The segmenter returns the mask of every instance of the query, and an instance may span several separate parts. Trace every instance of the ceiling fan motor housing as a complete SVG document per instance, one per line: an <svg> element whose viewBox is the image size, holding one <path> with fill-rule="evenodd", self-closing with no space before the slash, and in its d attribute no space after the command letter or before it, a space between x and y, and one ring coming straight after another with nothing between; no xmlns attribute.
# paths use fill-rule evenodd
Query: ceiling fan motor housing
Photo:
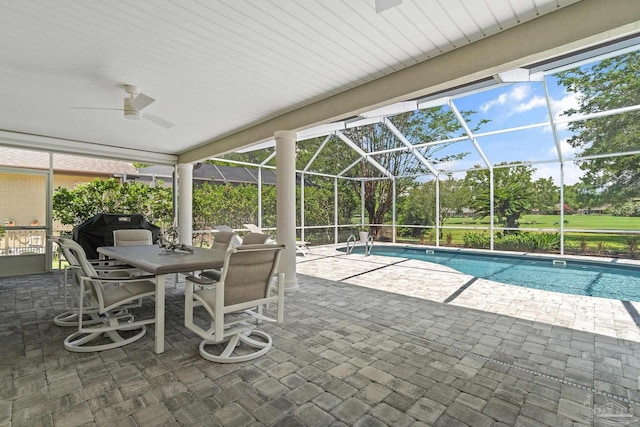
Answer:
<svg viewBox="0 0 640 427"><path fill-rule="evenodd" d="M125 98L124 99L124 114L125 118L133 120L139 120L141 117L141 113L132 107L131 103L133 98L127 97Z"/></svg>

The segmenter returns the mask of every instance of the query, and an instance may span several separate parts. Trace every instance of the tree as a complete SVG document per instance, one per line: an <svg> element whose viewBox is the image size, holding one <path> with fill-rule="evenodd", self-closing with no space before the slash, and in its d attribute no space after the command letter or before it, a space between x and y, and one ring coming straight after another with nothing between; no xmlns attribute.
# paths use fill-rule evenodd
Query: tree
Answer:
<svg viewBox="0 0 640 427"><path fill-rule="evenodd" d="M560 194L559 187L555 185L552 178L540 178L532 183L533 194L532 207L537 209L542 213L552 213L555 211L559 210Z"/></svg>
<svg viewBox="0 0 640 427"><path fill-rule="evenodd" d="M593 188L581 182L571 185L566 185L564 188L564 198L565 204L569 205L573 210L588 209L601 205L602 201L601 195L596 192Z"/></svg>
<svg viewBox="0 0 640 427"><path fill-rule="evenodd" d="M409 190L407 196L403 198L399 215L400 222L406 224L424 225L431 226L435 225L436 217L436 192L435 181L433 180L414 186ZM462 214L464 208L469 207L471 200L471 195L469 189L462 180L449 177L449 179L441 179L439 184L440 206L439 226L444 225L446 220L454 216L458 216ZM416 237L421 230L413 228L413 235Z"/></svg>
<svg viewBox="0 0 640 427"><path fill-rule="evenodd" d="M129 182L121 183L114 179L101 180L96 179L88 183L79 185L74 189L68 189L62 186L56 189L53 196L53 219L61 222L61 224L75 226L97 214L104 213L140 213L148 220L161 226L171 225L173 221L173 215L171 189L160 186L153 187L137 182Z"/></svg>
<svg viewBox="0 0 640 427"><path fill-rule="evenodd" d="M577 94L579 108L567 110L563 114L569 116L591 113L640 104L640 52L636 51L631 53L603 60L591 66L586 66L558 73L558 81L570 92ZM568 126L574 135L567 141L571 146L581 149L580 155L598 155L619 152L637 151L640 146L640 112L634 111L620 114L572 122ZM638 195L640 191L640 155L630 155L629 156L597 158L578 162L581 168L587 172L581 181L596 190L605 202L620 203Z"/></svg>
<svg viewBox="0 0 640 427"><path fill-rule="evenodd" d="M257 223L258 199L257 186L245 184L236 185L228 184L219 185L204 183L193 190L192 214L194 230L203 230L217 224L226 224L233 228L242 228L243 223ZM271 186L263 186L263 204L269 204L276 196L269 198L269 194L275 194L275 188Z"/></svg>
<svg viewBox="0 0 640 427"><path fill-rule="evenodd" d="M520 166L494 168L494 215L506 228L518 228L520 215L530 210L532 202L532 188L531 177L534 170L531 166L518 165ZM484 218L490 215L491 204L490 191L490 174L488 170L469 170L464 178L473 195L471 204L475 217ZM505 165L509 163L502 163L497 166ZM507 229L506 234L511 233Z"/></svg>
<svg viewBox="0 0 640 427"><path fill-rule="evenodd" d="M348 129L341 132L366 153L386 151L382 154L370 156L395 178L396 195L400 195L405 193L416 184L414 176L429 174L428 168L408 148L397 151L387 151L404 146L386 125L380 123ZM340 185L349 185L355 194L356 200L360 200L364 188L364 203L370 224L381 224L387 221L393 202L393 191L394 181L365 159L363 159L355 166L343 174L347 177L364 179L364 185L357 179L347 181ZM393 124L407 139L411 144L441 140L460 135L462 127L452 112L443 108L435 108L396 115L390 119ZM326 145L321 155L314 162L312 170L330 174L336 174L343 171L359 159L358 154L334 136L334 141ZM438 152L444 149L447 143L417 150L432 163L457 160L465 157L467 153L448 156L444 155L438 156ZM324 139L299 144L298 158L300 162L298 167L304 167ZM380 226L372 226L371 233L378 236L380 230ZM469 111L462 113L466 120L473 112ZM477 127L487 122L480 120Z"/></svg>

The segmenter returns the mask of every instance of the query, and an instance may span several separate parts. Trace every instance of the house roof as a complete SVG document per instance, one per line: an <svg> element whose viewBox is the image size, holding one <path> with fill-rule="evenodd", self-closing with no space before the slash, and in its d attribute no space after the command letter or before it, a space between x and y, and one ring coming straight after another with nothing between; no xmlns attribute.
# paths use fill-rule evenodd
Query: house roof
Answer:
<svg viewBox="0 0 640 427"><path fill-rule="evenodd" d="M194 166L193 173L193 180L197 182L213 181L215 183L231 183L238 184L242 183L251 184L257 184L258 180L258 172L257 168L238 166L228 166L216 165L208 163L199 163ZM173 168L168 166L156 165L139 169L137 176L142 179L147 178L160 178L168 182L172 179ZM272 185L276 185L276 176L274 170L267 168L262 168L262 184Z"/></svg>

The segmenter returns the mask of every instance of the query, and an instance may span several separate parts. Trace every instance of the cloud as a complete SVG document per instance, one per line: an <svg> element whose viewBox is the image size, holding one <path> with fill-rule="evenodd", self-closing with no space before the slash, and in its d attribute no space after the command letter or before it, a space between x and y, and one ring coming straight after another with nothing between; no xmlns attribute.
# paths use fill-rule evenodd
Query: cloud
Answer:
<svg viewBox="0 0 640 427"><path fill-rule="evenodd" d="M480 110L485 113L494 108L503 107L507 116L519 113L524 113L539 108L547 108L545 96L536 95L532 96L532 88L527 84L520 84L513 87L507 92L501 94L497 97L486 102L480 106ZM581 95L578 93L564 91L559 98L551 98L550 101L551 108L554 119L560 118L562 113L568 110L579 108L579 99ZM566 130L567 125L563 123L558 125L558 130Z"/></svg>
<svg viewBox="0 0 640 427"><path fill-rule="evenodd" d="M515 85L508 92L501 94L496 98L486 102L480 106L480 110L485 113L489 110L495 107L506 106L510 106L516 103L516 108L522 105L526 105L531 101L523 103L522 101L526 100L531 95L531 88L527 85ZM520 110L524 112L528 110ZM542 99L543 103L544 99Z"/></svg>
<svg viewBox="0 0 640 427"><path fill-rule="evenodd" d="M485 103L480 106L480 110L483 112L487 112L487 111L495 106L503 105L507 102L508 96L507 94L501 94L499 97L493 100L489 101Z"/></svg>
<svg viewBox="0 0 640 427"><path fill-rule="evenodd" d="M556 119L560 116L562 112L572 109L578 109L580 105L579 100L580 94L573 92L568 92L564 91L562 97L558 99L551 98L551 106L553 114Z"/></svg>
<svg viewBox="0 0 640 427"><path fill-rule="evenodd" d="M539 96L535 96L525 103L521 103L515 106L514 110L519 113L526 112L531 110L535 108L546 107L546 98Z"/></svg>
<svg viewBox="0 0 640 427"><path fill-rule="evenodd" d="M562 114L564 112L571 109L578 109L580 105L579 102L580 94L573 92L563 92L563 96L558 99L551 98L551 107L554 119L555 120L564 117ZM558 131L562 131L568 129L568 123L560 123L556 125Z"/></svg>
<svg viewBox="0 0 640 427"><path fill-rule="evenodd" d="M574 147L569 144L567 139L560 140L560 148L564 159L571 158L575 157L575 156L578 151L578 149ZM557 151L554 144L553 148L549 149L548 154L555 156L557 155Z"/></svg>
<svg viewBox="0 0 640 427"><path fill-rule="evenodd" d="M446 171L447 172L455 170L464 170L471 169L475 166L477 162L467 159L461 159L457 160L453 160L441 162L433 166L438 170Z"/></svg>
<svg viewBox="0 0 640 427"><path fill-rule="evenodd" d="M540 178L547 178L551 177L556 185L560 185L560 170L559 163L550 163L546 164L541 164L533 165L536 169L532 176L532 180L534 181ZM578 167L573 161L564 162L564 185L572 185L580 181L585 172Z"/></svg>

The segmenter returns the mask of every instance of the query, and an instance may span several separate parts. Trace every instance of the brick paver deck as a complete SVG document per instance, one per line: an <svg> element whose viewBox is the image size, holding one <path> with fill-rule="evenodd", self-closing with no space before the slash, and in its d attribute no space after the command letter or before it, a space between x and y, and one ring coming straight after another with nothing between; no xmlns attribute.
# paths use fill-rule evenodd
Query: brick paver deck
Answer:
<svg viewBox="0 0 640 427"><path fill-rule="evenodd" d="M637 338L640 320L631 310L608 315L613 318L600 333L600 310L618 309L615 302L588 301L572 303L556 294L549 303L536 294L518 295L507 285L474 283L460 290L471 278L438 266L399 259L338 255L332 248L313 248L313 256L298 257L300 291L286 296L285 323L264 325L274 339L274 347L266 356L243 364L221 365L203 360L197 352L198 339L183 326L183 287L167 286L167 350L161 356L153 353L152 329L144 339L122 348L99 353L78 354L64 351L61 340L72 330L54 326L50 319L61 310L54 274L0 279L0 426L77 426L81 425L154 426L162 425L393 426L523 425L536 426L606 425L607 417L615 412L631 425L640 425L640 390L640 342ZM143 310L152 310L152 304L146 304Z"/></svg>

